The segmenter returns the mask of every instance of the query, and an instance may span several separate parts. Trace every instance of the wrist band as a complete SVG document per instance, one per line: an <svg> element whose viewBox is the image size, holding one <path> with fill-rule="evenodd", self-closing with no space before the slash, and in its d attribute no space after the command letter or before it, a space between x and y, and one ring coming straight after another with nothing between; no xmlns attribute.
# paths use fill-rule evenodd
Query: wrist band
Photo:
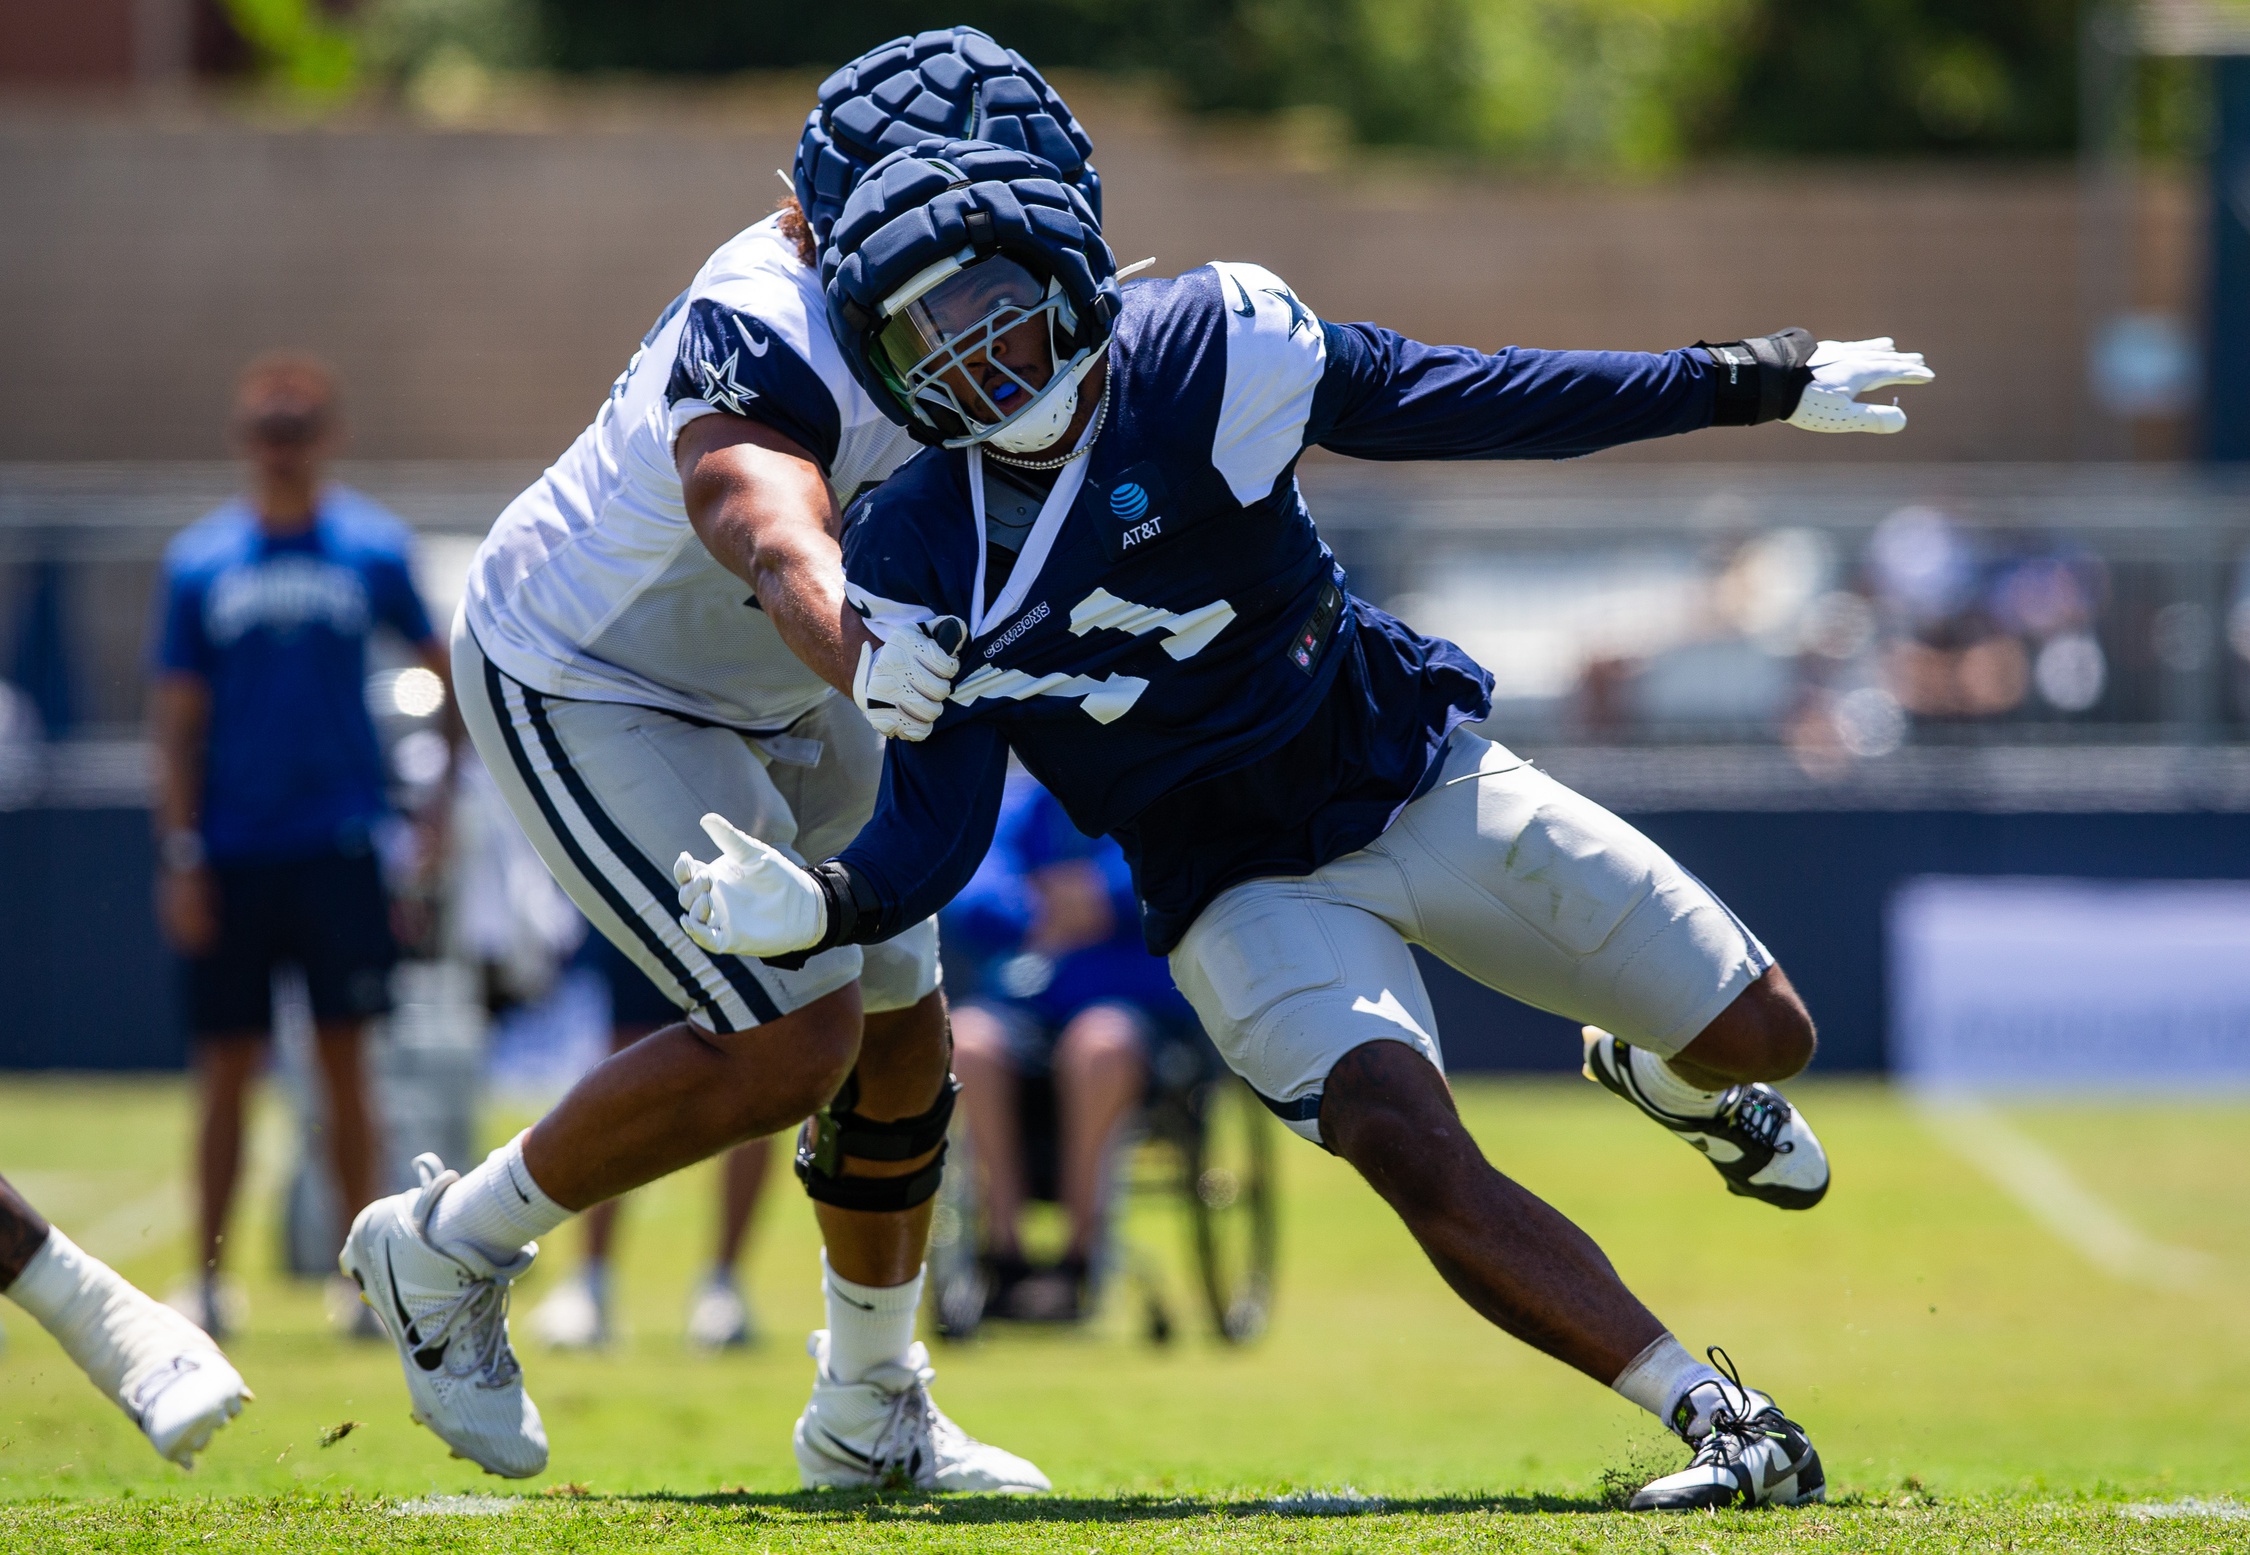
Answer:
<svg viewBox="0 0 2250 1555"><path fill-rule="evenodd" d="M166 869L173 872L188 872L201 868L207 861L206 849L200 833L185 828L164 832L158 839L157 849L160 860Z"/></svg>
<svg viewBox="0 0 2250 1555"><path fill-rule="evenodd" d="M1794 413L1812 374L1806 365L1817 345L1809 333L1801 328L1790 328L1771 335L1724 343L1696 342L1714 366L1715 401L1712 426L1745 426L1783 419Z"/></svg>
<svg viewBox="0 0 2250 1555"><path fill-rule="evenodd" d="M826 926L821 939L811 946L780 956L759 958L767 964L785 970L799 970L811 957L839 945L862 942L879 937L875 932L880 918L881 904L870 888L838 859L830 859L814 865L807 871L822 892L826 909Z"/></svg>

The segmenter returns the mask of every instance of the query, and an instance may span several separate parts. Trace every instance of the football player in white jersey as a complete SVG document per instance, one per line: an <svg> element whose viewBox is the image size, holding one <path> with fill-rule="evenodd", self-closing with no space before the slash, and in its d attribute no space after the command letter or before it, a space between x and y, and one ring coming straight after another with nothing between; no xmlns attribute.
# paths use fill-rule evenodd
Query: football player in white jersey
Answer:
<svg viewBox="0 0 2250 1555"><path fill-rule="evenodd" d="M654 324L587 431L500 517L477 557L453 640L454 678L468 731L530 838L579 908L683 1010L685 1018L598 1065L550 1114L464 1177L423 1156L422 1188L374 1203L354 1224L341 1260L398 1344L416 1415L461 1455L511 1478L540 1473L549 1448L506 1332L509 1287L536 1255L535 1239L578 1211L740 1143L806 1121L797 1163L823 1229L827 1328L814 1334L815 1388L794 1435L807 1487L891 1484L948 1490L1045 1491L1048 1479L1025 1459L970 1439L930 1402L927 1352L913 1338L925 1244L954 1095L933 920L874 948L842 947L781 967L700 949L677 922L672 861L707 844L699 820L719 811L796 858L821 859L847 843L873 811L885 737L922 738L956 667L943 623L878 644L845 602L839 542L841 505L917 449L852 379L827 329L814 249L867 164L930 133L974 133L1041 152L1098 203L1089 142L1035 70L973 28L895 39L825 81L797 154L792 200L722 246Z"/></svg>

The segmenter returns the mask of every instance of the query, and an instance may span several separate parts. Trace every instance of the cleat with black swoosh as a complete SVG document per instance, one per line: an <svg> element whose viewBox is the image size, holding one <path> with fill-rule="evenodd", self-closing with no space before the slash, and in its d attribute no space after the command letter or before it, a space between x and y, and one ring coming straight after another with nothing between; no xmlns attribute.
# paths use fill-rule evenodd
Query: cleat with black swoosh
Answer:
<svg viewBox="0 0 2250 1555"><path fill-rule="evenodd" d="M1722 1093L1713 1112L1702 1117L1673 1114L1650 1098L1633 1072L1632 1046L1596 1026L1583 1027L1584 1075L1629 1102L1705 1156L1733 1194L1793 1210L1811 1209L1825 1197L1831 1182L1830 1166L1822 1145L1796 1107L1771 1086L1761 1083L1737 1084Z"/></svg>
<svg viewBox="0 0 2250 1555"><path fill-rule="evenodd" d="M912 1344L903 1363L878 1367L859 1383L845 1383L829 1372L829 1331L816 1330L807 1346L817 1365L812 1397L793 1430L793 1442L803 1484L809 1489L844 1488L914 1489L993 1494L1036 1494L1052 1488L1047 1476L1028 1460L970 1437L933 1403L927 1389L934 1376L924 1344Z"/></svg>
<svg viewBox="0 0 2250 1555"><path fill-rule="evenodd" d="M338 1262L398 1349L410 1396L412 1419L433 1431L454 1453L501 1477L524 1478L544 1471L549 1446L539 1412L525 1390L506 1324L511 1284L531 1267L538 1246L529 1243L506 1263L495 1263L470 1248L441 1248L428 1238L429 1220L442 1194L460 1179L434 1155L426 1153L415 1160L420 1187L373 1202L356 1217Z"/></svg>
<svg viewBox="0 0 2250 1555"><path fill-rule="evenodd" d="M1743 1387L1730 1371L1726 1376L1700 1383L1680 1399L1669 1425L1696 1449L1688 1467L1654 1480L1636 1492L1627 1505L1632 1512L1802 1505L1825 1500L1825 1478L1819 1456L1802 1427L1784 1415L1768 1396ZM1724 1363L1723 1352L1713 1351L1712 1360Z"/></svg>

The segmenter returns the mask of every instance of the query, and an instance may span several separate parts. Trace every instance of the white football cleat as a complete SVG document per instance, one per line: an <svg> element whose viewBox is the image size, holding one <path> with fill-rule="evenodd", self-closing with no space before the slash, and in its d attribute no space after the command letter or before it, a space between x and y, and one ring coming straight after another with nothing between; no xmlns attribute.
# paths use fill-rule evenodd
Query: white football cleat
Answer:
<svg viewBox="0 0 2250 1555"><path fill-rule="evenodd" d="M253 1394L207 1334L174 1309L149 1297L68 1239L58 1228L54 1229L9 1293L28 1305L90 1381L136 1423L163 1457L186 1468ZM41 1287L37 1294L24 1288L34 1281Z"/></svg>
<svg viewBox="0 0 2250 1555"><path fill-rule="evenodd" d="M792 1432L796 1456L805 1488L874 1488L1010 1494L1044 1493L1052 1488L1047 1476L1027 1460L969 1437L929 1398L928 1385L934 1376L924 1344L912 1344L904 1363L879 1367L860 1383L846 1384L829 1374L829 1332L816 1330L807 1347L817 1364L813 1395Z"/></svg>
<svg viewBox="0 0 2250 1555"><path fill-rule="evenodd" d="M691 1347L703 1350L745 1348L757 1342L756 1328L748 1304L728 1272L715 1270L698 1288L691 1301L686 1328L686 1340Z"/></svg>
<svg viewBox="0 0 2250 1555"><path fill-rule="evenodd" d="M398 1348L416 1422L427 1426L459 1456L500 1477L526 1478L544 1471L549 1448L539 1412L523 1387L521 1369L509 1340L507 1317L511 1284L532 1266L538 1247L530 1243L506 1264L495 1264L468 1246L454 1252L429 1240L428 1221L441 1195L459 1179L432 1153L414 1160L422 1187L375 1201L356 1217L339 1261Z"/></svg>
<svg viewBox="0 0 2250 1555"><path fill-rule="evenodd" d="M1771 1505L1794 1506L1825 1500L1825 1480L1820 1458L1803 1429L1780 1412L1771 1399L1729 1379L1702 1382L1683 1397L1675 1410L1674 1428L1696 1447L1688 1468L1650 1481L1630 1498L1629 1511L1694 1510Z"/></svg>
<svg viewBox="0 0 2250 1555"><path fill-rule="evenodd" d="M178 1350L170 1358L129 1377L125 1393L127 1407L160 1455L184 1468L192 1468L196 1457L253 1396L238 1372L217 1349L207 1344Z"/></svg>
<svg viewBox="0 0 2250 1555"><path fill-rule="evenodd" d="M556 1350L594 1350L606 1346L611 1338L605 1277L590 1270L582 1270L565 1278L533 1309L528 1322L543 1345Z"/></svg>
<svg viewBox="0 0 2250 1555"><path fill-rule="evenodd" d="M1794 1106L1771 1086L1761 1083L1737 1084L1722 1093L1713 1114L1696 1117L1672 1113L1649 1098L1632 1070L1632 1046L1598 1027L1583 1027L1584 1075L1628 1101L1703 1154L1724 1179L1730 1192L1789 1209L1808 1209L1819 1203L1830 1187L1831 1171L1822 1145Z"/></svg>

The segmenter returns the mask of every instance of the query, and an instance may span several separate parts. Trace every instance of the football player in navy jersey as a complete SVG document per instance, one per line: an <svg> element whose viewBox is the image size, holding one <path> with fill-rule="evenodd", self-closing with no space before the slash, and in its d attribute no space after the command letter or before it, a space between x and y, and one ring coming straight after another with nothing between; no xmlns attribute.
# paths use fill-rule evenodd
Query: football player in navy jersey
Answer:
<svg viewBox="0 0 2250 1555"><path fill-rule="evenodd" d="M491 1473L526 1477L546 1467L549 1443L507 1334L508 1294L544 1235L575 1213L677 1169L819 1114L800 1142L798 1168L823 1230L826 1327L814 1334L815 1379L792 1446L807 1487L895 1484L946 1490L1037 1491L1049 1484L1035 1464L968 1436L932 1403L926 1350L913 1340L925 1249L954 1098L934 923L908 925L880 946L840 945L785 970L702 948L678 928L670 860L702 839L700 816L723 809L772 845L816 859L848 842L873 810L885 737L914 741L927 733L956 662L942 641L911 628L875 639L845 602L839 512L856 491L884 480L916 447L854 380L827 329L815 248L868 164L931 133L974 133L1040 151L1098 202L1090 143L1033 67L972 28L893 39L823 82L799 144L790 202L723 244L657 319L584 434L498 518L474 562L451 646L454 680L468 734L526 834L580 910L682 1013L589 1073L544 1119L462 1176L422 1157L422 1188L375 1202L356 1221L341 1260L397 1344L417 1420Z"/></svg>
<svg viewBox="0 0 2250 1555"><path fill-rule="evenodd" d="M1690 1355L1574 1225L1486 1163L1455 1113L1413 944L1522 1001L1585 1020L1587 1072L1705 1152L1732 1191L1795 1210L1817 1203L1830 1177L1817 1137L1773 1086L1809 1062L1814 1026L1771 954L1710 891L1637 831L1472 730L1489 712L1490 677L1464 653L1357 599L1315 530L1292 472L1307 446L1379 459L1568 457L1629 441L1778 419L1815 431L1897 431L1904 413L1855 396L1932 376L1888 341L1816 342L1802 331L1654 354L1434 348L1371 324L1328 324L1263 267L1221 262L1122 291L1094 210L1037 158L996 146L936 141L886 157L854 190L822 256L829 314L845 359L874 402L932 448L854 508L844 542L850 598L879 637L958 615L971 634L931 737L890 747L875 818L848 848L808 869L712 815L719 859L677 861L683 926L702 946L790 963L844 944L877 944L941 906L970 876L990 840L1011 750L1087 833L1116 837L1133 868L1145 933L1228 1061L1293 1130L1347 1158L1404 1219L1449 1284L1489 1320L1649 1409L1695 1448L1691 1466L1641 1489L1636 1508L1801 1502L1824 1494L1818 1453L1771 1399Z"/></svg>

